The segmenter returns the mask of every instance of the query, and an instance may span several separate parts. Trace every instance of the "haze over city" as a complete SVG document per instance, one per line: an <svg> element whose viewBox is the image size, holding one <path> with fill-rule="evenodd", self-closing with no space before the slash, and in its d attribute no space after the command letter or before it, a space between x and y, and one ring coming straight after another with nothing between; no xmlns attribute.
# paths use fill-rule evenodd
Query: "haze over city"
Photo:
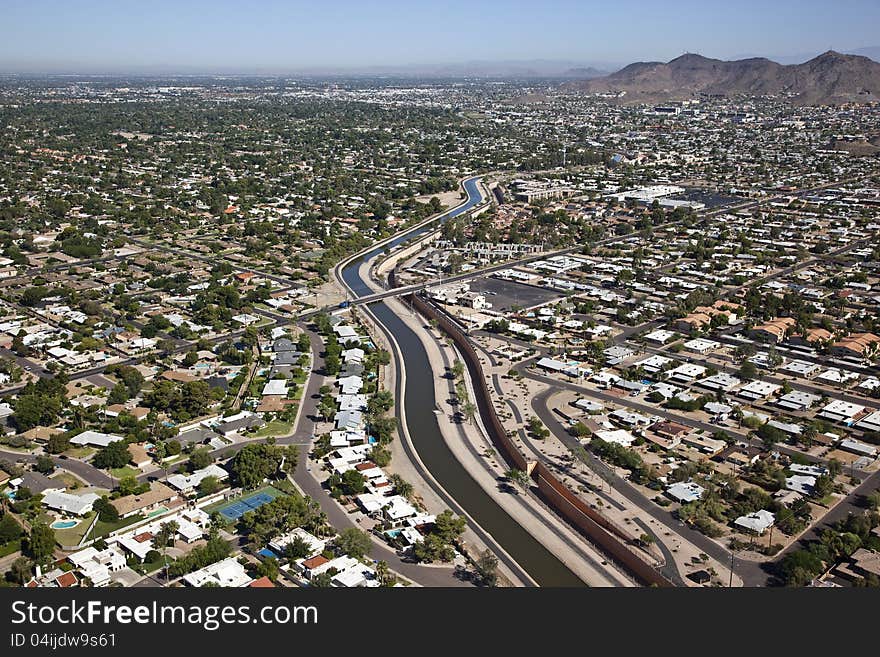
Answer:
<svg viewBox="0 0 880 657"><path fill-rule="evenodd" d="M554 0L546 2L476 0L439 3L403 2L368 3L348 0L322 3L274 0L260 3L214 0L136 2L31 0L8 0L3 3L3 23L16 29L6 30L0 48L0 71L10 73L220 73L373 72L380 70L431 72L456 64L452 71L466 72L493 62L529 63L539 71L560 71L559 61L567 65L595 65L609 72L633 61L668 60L687 51L724 59L761 55L787 63L805 60L831 48L847 52L877 45L880 4L871 0L744 2L674 0L670 2Z"/></svg>

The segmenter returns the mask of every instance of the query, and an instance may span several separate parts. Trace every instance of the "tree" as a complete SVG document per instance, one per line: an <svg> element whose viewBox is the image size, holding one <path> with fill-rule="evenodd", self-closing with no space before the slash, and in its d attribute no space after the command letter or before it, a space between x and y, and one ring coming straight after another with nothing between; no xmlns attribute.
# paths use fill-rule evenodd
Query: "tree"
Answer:
<svg viewBox="0 0 880 657"><path fill-rule="evenodd" d="M431 534L438 536L445 542L450 544L457 540L464 531L466 524L465 518L456 516L448 509L436 516L434 526L431 531Z"/></svg>
<svg viewBox="0 0 880 657"><path fill-rule="evenodd" d="M153 538L153 543L155 546L163 549L173 545L175 535L179 528L179 524L176 521L172 520L167 522L162 523Z"/></svg>
<svg viewBox="0 0 880 657"><path fill-rule="evenodd" d="M357 495L363 493L365 489L366 479L360 471L352 469L340 475L333 475L328 481L331 489L338 488L341 493L348 496Z"/></svg>
<svg viewBox="0 0 880 657"><path fill-rule="evenodd" d="M111 504L106 496L104 496L94 502L93 509L98 515L100 520L105 522L112 523L119 521L119 515L117 509Z"/></svg>
<svg viewBox="0 0 880 657"><path fill-rule="evenodd" d="M814 487L813 493L814 497L821 499L827 496L833 492L834 486L834 480L828 475L823 474L817 477Z"/></svg>
<svg viewBox="0 0 880 657"><path fill-rule="evenodd" d="M280 572L280 571L277 559L273 558L266 558L256 565L255 572L258 577L266 577L272 581L276 581Z"/></svg>
<svg viewBox="0 0 880 657"><path fill-rule="evenodd" d="M523 490L527 490L529 483L529 479L528 474L524 471L514 468L505 472L505 477L519 488Z"/></svg>
<svg viewBox="0 0 880 657"><path fill-rule="evenodd" d="M39 455L36 459L34 466L37 471L44 474L47 474L51 472L55 469L55 462L51 457L44 455Z"/></svg>
<svg viewBox="0 0 880 657"><path fill-rule="evenodd" d="M350 527L341 531L335 542L335 546L343 553L357 559L363 559L370 551L372 544L369 534L355 527Z"/></svg>
<svg viewBox="0 0 880 657"><path fill-rule="evenodd" d="M453 365L451 369L454 378L458 379L462 377L465 369L463 362L458 359Z"/></svg>
<svg viewBox="0 0 880 657"><path fill-rule="evenodd" d="M498 577L497 576L498 559L487 549L481 553L475 564L477 572L482 582L485 586L492 587L496 586Z"/></svg>
<svg viewBox="0 0 880 657"><path fill-rule="evenodd" d="M108 404L110 405L121 404L125 402L129 399L129 389L121 382L115 385L111 390L108 396Z"/></svg>
<svg viewBox="0 0 880 657"><path fill-rule="evenodd" d="M738 373L739 377L744 380L748 381L752 380L756 378L758 374L757 368L753 362L749 361L745 361L739 369Z"/></svg>
<svg viewBox="0 0 880 657"><path fill-rule="evenodd" d="M245 488L254 488L268 478L278 472L284 452L281 447L265 444L250 444L241 449L232 460L230 465L232 473L238 483Z"/></svg>
<svg viewBox="0 0 880 657"><path fill-rule="evenodd" d="M323 572L319 574L312 577L310 581L310 586L318 588L330 588L332 585L332 575L328 572Z"/></svg>
<svg viewBox="0 0 880 657"><path fill-rule="evenodd" d="M47 448L50 453L55 454L59 454L68 450L71 444L69 438L63 433L51 435L47 442Z"/></svg>
<svg viewBox="0 0 880 657"><path fill-rule="evenodd" d="M15 559L11 565L9 573L12 580L16 583L23 586L31 579L33 569L31 560L23 556L22 556Z"/></svg>
<svg viewBox="0 0 880 657"><path fill-rule="evenodd" d="M221 489L222 485L218 477L210 475L201 480L198 487L201 494L208 495L215 493Z"/></svg>
<svg viewBox="0 0 880 657"><path fill-rule="evenodd" d="M835 458L830 458L827 464L828 474L832 479L838 476L842 471L843 464L840 460Z"/></svg>
<svg viewBox="0 0 880 657"><path fill-rule="evenodd" d="M27 540L27 553L37 564L43 564L49 561L53 554L55 545L55 535L53 530L46 524L40 523L32 526L30 533Z"/></svg>
<svg viewBox="0 0 880 657"><path fill-rule="evenodd" d="M117 488L121 496L126 496L134 494L138 491L141 485L134 476L126 476L119 479L117 486Z"/></svg>
<svg viewBox="0 0 880 657"><path fill-rule="evenodd" d="M23 532L21 527L11 514L6 513L0 519L0 546L17 540L21 538Z"/></svg>
<svg viewBox="0 0 880 657"><path fill-rule="evenodd" d="M377 563L375 568L379 584L383 587L393 587L397 582L397 578L391 571L387 562L383 560L377 561Z"/></svg>
<svg viewBox="0 0 880 657"><path fill-rule="evenodd" d="M213 459L207 447L200 447L193 450L189 459L191 467L195 470L199 470L205 468L213 463Z"/></svg>
<svg viewBox="0 0 880 657"><path fill-rule="evenodd" d="M463 413L468 420L469 423L472 423L475 417L477 409L476 405L469 400L463 404L461 408Z"/></svg>
<svg viewBox="0 0 880 657"><path fill-rule="evenodd" d="M308 557L312 552L310 544L300 536L297 535L285 546L284 555L287 559L292 560Z"/></svg>
<svg viewBox="0 0 880 657"><path fill-rule="evenodd" d="M110 443L95 454L92 461L96 467L104 469L111 469L122 468L129 462L130 458L126 442L121 440Z"/></svg>

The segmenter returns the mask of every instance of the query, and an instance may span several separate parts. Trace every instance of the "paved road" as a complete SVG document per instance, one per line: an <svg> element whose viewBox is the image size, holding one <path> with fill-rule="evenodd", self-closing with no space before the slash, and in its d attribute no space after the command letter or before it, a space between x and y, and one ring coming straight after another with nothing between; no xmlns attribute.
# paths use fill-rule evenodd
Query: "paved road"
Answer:
<svg viewBox="0 0 880 657"><path fill-rule="evenodd" d="M103 471L96 468L90 464L80 460L71 458L65 459L58 457L52 457L57 467L69 471L90 485L106 489L111 489L116 486L115 479ZM33 464L37 459L36 455L25 453L0 450L0 458L13 462L20 460Z"/></svg>
<svg viewBox="0 0 880 657"><path fill-rule="evenodd" d="M301 444L294 480L304 493L316 501L327 516L329 523L338 531L350 527L362 529L317 480L311 473L308 455L315 429L320 386L325 383L322 371L324 364L320 354L323 349L321 338L314 331L308 330L314 361L312 373L302 399L302 408L297 425L293 433L277 440L279 444ZM437 587L469 586L469 583L455 577L453 568L445 566L426 566L405 561L392 549L374 540L370 556L374 559L386 561L391 569L424 586Z"/></svg>

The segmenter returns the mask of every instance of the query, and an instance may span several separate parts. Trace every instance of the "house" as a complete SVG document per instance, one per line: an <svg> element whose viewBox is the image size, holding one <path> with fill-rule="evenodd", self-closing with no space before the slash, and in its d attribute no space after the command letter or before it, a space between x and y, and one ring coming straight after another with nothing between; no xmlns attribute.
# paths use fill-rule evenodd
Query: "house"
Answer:
<svg viewBox="0 0 880 657"><path fill-rule="evenodd" d="M734 524L738 527L750 532L760 535L775 523L775 514L763 509L747 515L741 516L735 519Z"/></svg>
<svg viewBox="0 0 880 657"><path fill-rule="evenodd" d="M687 434L682 436L682 443L710 456L713 456L723 450L727 446L724 440L716 439L700 434Z"/></svg>
<svg viewBox="0 0 880 657"><path fill-rule="evenodd" d="M683 346L686 350L703 355L719 349L722 344L716 341L703 338L695 338L697 339L690 340L684 343Z"/></svg>
<svg viewBox="0 0 880 657"><path fill-rule="evenodd" d="M250 582L247 586L251 588L275 588L275 585L269 577L264 576Z"/></svg>
<svg viewBox="0 0 880 657"><path fill-rule="evenodd" d="M238 434L257 429L265 425L265 421L257 415L245 412L226 418L221 422L217 424L215 428L218 433L227 438L233 435Z"/></svg>
<svg viewBox="0 0 880 657"><path fill-rule="evenodd" d="M666 489L665 494L674 500L684 504L696 501L700 499L705 491L703 487L693 482L676 482Z"/></svg>
<svg viewBox="0 0 880 657"><path fill-rule="evenodd" d="M152 459L143 444L128 444L128 451L130 455L130 462L135 468L143 469L151 465Z"/></svg>
<svg viewBox="0 0 880 657"><path fill-rule="evenodd" d="M755 380L748 383L738 390L736 394L741 397L754 401L768 398L782 388L780 385L759 380Z"/></svg>
<svg viewBox="0 0 880 657"><path fill-rule="evenodd" d="M656 423L650 426L649 430L662 437L675 441L680 441L682 437L690 433L691 429L684 425L669 420L665 420Z"/></svg>
<svg viewBox="0 0 880 657"><path fill-rule="evenodd" d="M215 464L211 464L188 475L177 473L170 476L167 479L168 484L183 494L188 494L194 491L206 477L214 477L221 482L227 479L229 475L227 471Z"/></svg>
<svg viewBox="0 0 880 657"><path fill-rule="evenodd" d="M820 417L836 422L851 425L862 416L866 414L866 407L861 405L841 400L833 400L816 414Z"/></svg>
<svg viewBox="0 0 880 657"><path fill-rule="evenodd" d="M872 575L875 577L880 577L880 552L869 550L865 548L858 548L850 557L852 564L851 569L863 577L867 577Z"/></svg>
<svg viewBox="0 0 880 657"><path fill-rule="evenodd" d="M352 375L337 379L336 383L340 386L342 394L359 394L363 386L363 379L359 376Z"/></svg>
<svg viewBox="0 0 880 657"><path fill-rule="evenodd" d="M750 337L763 342L776 343L782 342L785 338L787 333L791 331L796 325L796 319L789 317L782 317L774 319L752 328L749 332Z"/></svg>
<svg viewBox="0 0 880 657"><path fill-rule="evenodd" d="M820 372L822 368L819 364L798 359L794 359L782 365L779 369L783 372L804 378L810 379Z"/></svg>
<svg viewBox="0 0 880 657"><path fill-rule="evenodd" d="M102 448L107 446L111 443L124 440L125 439L121 436L88 430L77 435L70 439L71 444L83 446L89 446Z"/></svg>
<svg viewBox="0 0 880 657"><path fill-rule="evenodd" d="M794 491L804 496L808 496L812 494L816 483L816 477L808 475L793 475L786 478L785 486L787 490Z"/></svg>
<svg viewBox="0 0 880 657"><path fill-rule="evenodd" d="M51 509L70 515L83 516L92 511L93 504L101 497L94 493L86 493L80 496L58 491L47 491L43 497L42 504Z"/></svg>
<svg viewBox="0 0 880 657"><path fill-rule="evenodd" d="M863 431L880 432L880 411L875 411L856 422L855 426Z"/></svg>
<svg viewBox="0 0 880 657"><path fill-rule="evenodd" d="M340 352L344 363L362 364L365 356L364 350L356 347L353 347Z"/></svg>
<svg viewBox="0 0 880 657"><path fill-rule="evenodd" d="M327 545L327 540L316 537L307 531L301 528L296 528L292 532L276 537L270 541L269 548L277 554L282 555L285 553L287 546L295 540L298 539L308 545L309 551L309 556L317 555L322 553Z"/></svg>
<svg viewBox="0 0 880 657"><path fill-rule="evenodd" d="M142 494L126 496L110 501L122 519L155 510L162 505L176 500L179 496L172 489L158 481L152 481L148 491Z"/></svg>
<svg viewBox="0 0 880 657"><path fill-rule="evenodd" d="M218 438L218 434L204 427L197 426L195 427L182 429L174 439L182 445L202 444Z"/></svg>
<svg viewBox="0 0 880 657"><path fill-rule="evenodd" d="M83 577L88 579L95 587L107 586L110 582L112 573L121 571L126 568L126 561L124 556L112 546L100 551L91 546L67 556L67 560L78 570Z"/></svg>
<svg viewBox="0 0 880 657"><path fill-rule="evenodd" d="M50 478L38 472L26 472L20 477L9 480L9 487L14 491L24 488L28 490L34 495L46 494L50 492L60 492L64 491L66 487L64 483Z"/></svg>
<svg viewBox="0 0 880 657"><path fill-rule="evenodd" d="M833 334L829 331L823 328L814 327L809 329L802 335L793 335L789 338L789 342L794 345L815 346L829 341L833 338Z"/></svg>
<svg viewBox="0 0 880 657"><path fill-rule="evenodd" d="M742 382L739 378L723 372L718 373L698 381L696 385L712 390L717 391L729 392Z"/></svg>
<svg viewBox="0 0 880 657"><path fill-rule="evenodd" d="M236 557L230 557L183 576L183 581L188 585L194 587L200 587L211 584L223 587L242 587L250 584L253 580L247 573L244 567Z"/></svg>
<svg viewBox="0 0 880 657"><path fill-rule="evenodd" d="M662 329L658 329L643 336L643 339L647 342L660 345L664 345L665 344L675 337L675 333L672 331Z"/></svg>
<svg viewBox="0 0 880 657"><path fill-rule="evenodd" d="M375 569L359 562L357 564L342 571L337 573L332 577L331 584L335 587L349 588L356 587L377 587L380 585Z"/></svg>
<svg viewBox="0 0 880 657"><path fill-rule="evenodd" d="M694 381L705 374L707 368L700 365L689 363L685 363L673 369L668 371L668 379L683 383L690 383Z"/></svg>
<svg viewBox="0 0 880 657"><path fill-rule="evenodd" d="M594 432L596 437L603 441L617 444L626 447L630 447L635 441L635 437L628 431L621 429L617 430L607 430Z"/></svg>
<svg viewBox="0 0 880 657"><path fill-rule="evenodd" d="M288 394L287 381L284 379L273 379L268 381L267 381L262 390L262 396L285 396Z"/></svg>
<svg viewBox="0 0 880 657"><path fill-rule="evenodd" d="M856 358L871 358L876 354L880 348L880 336L870 333L855 333L834 343L831 348L831 353L836 356Z"/></svg>
<svg viewBox="0 0 880 657"><path fill-rule="evenodd" d="M342 556L329 560L319 555L311 559L303 560L301 567L306 578L310 580L317 576L327 572L332 569L337 572L341 572L357 566L361 563L352 557L348 556Z"/></svg>
<svg viewBox="0 0 880 657"><path fill-rule="evenodd" d="M799 391L793 391L784 395L777 400L777 405L783 408L796 411L806 411L815 404L820 401L821 397L812 394Z"/></svg>
<svg viewBox="0 0 880 657"><path fill-rule="evenodd" d="M842 449L862 456L866 456L872 458L876 458L878 451L876 447L850 438L845 438L839 442L839 447Z"/></svg>

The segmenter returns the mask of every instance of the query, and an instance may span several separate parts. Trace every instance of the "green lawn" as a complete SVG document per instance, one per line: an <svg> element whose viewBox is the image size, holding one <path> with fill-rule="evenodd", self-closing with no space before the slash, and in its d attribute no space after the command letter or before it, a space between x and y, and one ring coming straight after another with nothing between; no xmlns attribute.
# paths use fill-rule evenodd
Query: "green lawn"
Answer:
<svg viewBox="0 0 880 657"><path fill-rule="evenodd" d="M145 562L133 569L143 575L149 574L153 572L158 570L164 566L164 559L159 559L158 561L150 562ZM168 562L170 563L174 560L169 557Z"/></svg>
<svg viewBox="0 0 880 657"><path fill-rule="evenodd" d="M264 386L266 381L266 378L262 376L255 376L248 389L248 396L255 397L260 397Z"/></svg>
<svg viewBox="0 0 880 657"><path fill-rule="evenodd" d="M16 552L21 549L21 541L17 540L1 545L0 546L0 557L4 557Z"/></svg>
<svg viewBox="0 0 880 657"><path fill-rule="evenodd" d="M83 535L90 525L94 514L90 512L77 526L66 529L56 529L55 532L56 541L61 545L72 546L78 545Z"/></svg>
<svg viewBox="0 0 880 657"><path fill-rule="evenodd" d="M95 449L87 447L72 447L64 452L65 455L72 458L85 459L93 455L96 451Z"/></svg>
<svg viewBox="0 0 880 657"><path fill-rule="evenodd" d="M99 520L90 536L92 538L99 536L105 536L111 532L115 531L136 523L145 519L140 514L132 517L126 518L112 523L100 520Z"/></svg>
<svg viewBox="0 0 880 657"><path fill-rule="evenodd" d="M112 469L109 471L111 475L117 479L119 479L130 476L131 477L136 477L141 474L140 470L130 466L125 466L121 468Z"/></svg>
<svg viewBox="0 0 880 657"><path fill-rule="evenodd" d="M286 435L290 433L292 429L292 424L288 422L284 422L276 419L271 421L264 427L252 434L256 437L262 437Z"/></svg>
<svg viewBox="0 0 880 657"><path fill-rule="evenodd" d="M84 482L77 477L67 472L62 472L49 478L63 482L66 488L74 489L83 486Z"/></svg>

